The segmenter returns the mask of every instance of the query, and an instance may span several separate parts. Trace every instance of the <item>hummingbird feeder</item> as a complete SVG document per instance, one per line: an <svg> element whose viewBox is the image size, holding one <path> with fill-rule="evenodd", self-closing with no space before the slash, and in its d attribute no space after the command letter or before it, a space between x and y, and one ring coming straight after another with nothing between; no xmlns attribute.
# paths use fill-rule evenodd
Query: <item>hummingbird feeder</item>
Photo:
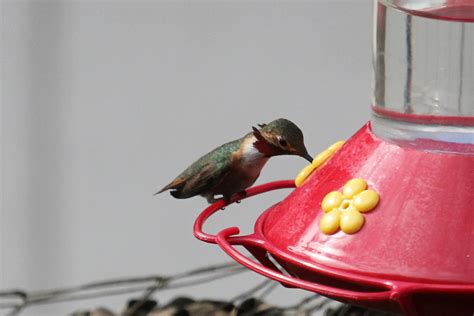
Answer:
<svg viewBox="0 0 474 316"><path fill-rule="evenodd" d="M256 221L253 234L241 236L237 227L225 228L214 236L202 231L205 220L225 205L221 200L202 212L195 222L194 235L201 240L219 245L229 256L250 269L290 287L305 289L348 303L413 316L474 315L474 0L380 0L375 4L374 63L375 81L371 120L346 142L338 142L317 156L311 165L302 170L296 179L269 183L248 189L245 197L234 197L232 201L283 188L295 188L284 200L270 207ZM256 259L251 259L239 252L235 246L244 246Z"/></svg>

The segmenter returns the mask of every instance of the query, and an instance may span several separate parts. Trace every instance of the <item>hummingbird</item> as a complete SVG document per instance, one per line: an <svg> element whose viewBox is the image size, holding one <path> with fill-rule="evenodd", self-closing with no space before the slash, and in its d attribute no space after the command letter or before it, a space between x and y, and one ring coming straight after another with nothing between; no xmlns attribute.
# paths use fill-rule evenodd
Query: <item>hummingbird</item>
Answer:
<svg viewBox="0 0 474 316"><path fill-rule="evenodd" d="M171 189L170 194L177 199L183 199L201 195L211 204L222 198L227 204L234 193L246 194L244 190L254 184L259 176L262 169L270 157L281 155L295 155L300 156L312 163L313 159L305 147L303 134L299 127L289 120L281 118L266 124L258 124L258 128L252 126L252 131L241 138L221 145L198 159L155 195Z"/></svg>

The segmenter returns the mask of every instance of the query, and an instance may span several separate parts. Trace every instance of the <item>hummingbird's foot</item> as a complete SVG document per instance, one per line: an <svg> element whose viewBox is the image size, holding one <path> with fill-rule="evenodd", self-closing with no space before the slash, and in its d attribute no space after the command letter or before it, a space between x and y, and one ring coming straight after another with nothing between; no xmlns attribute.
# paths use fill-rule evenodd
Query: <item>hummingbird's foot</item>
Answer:
<svg viewBox="0 0 474 316"><path fill-rule="evenodd" d="M243 199L247 197L247 193L244 189L243 191L237 192L235 195L235 199L236 197L235 203L240 204L242 200Z"/></svg>
<svg viewBox="0 0 474 316"><path fill-rule="evenodd" d="M225 194L222 198L222 199L226 205L230 204L231 200L231 197L229 196L225 196Z"/></svg>
<svg viewBox="0 0 474 316"><path fill-rule="evenodd" d="M224 208L223 206L221 209L221 210L225 210L225 205L226 206L230 203L230 199L228 197L224 196L218 196L216 199L216 195L212 194L206 194L205 197L209 204L213 204L217 202L222 200L225 204Z"/></svg>
<svg viewBox="0 0 474 316"><path fill-rule="evenodd" d="M247 191L244 190L237 193L238 194L240 199L243 199L247 197Z"/></svg>
<svg viewBox="0 0 474 316"><path fill-rule="evenodd" d="M214 195L212 194L207 194L209 195L204 195L204 196L209 204L213 204L221 199L216 199Z"/></svg>

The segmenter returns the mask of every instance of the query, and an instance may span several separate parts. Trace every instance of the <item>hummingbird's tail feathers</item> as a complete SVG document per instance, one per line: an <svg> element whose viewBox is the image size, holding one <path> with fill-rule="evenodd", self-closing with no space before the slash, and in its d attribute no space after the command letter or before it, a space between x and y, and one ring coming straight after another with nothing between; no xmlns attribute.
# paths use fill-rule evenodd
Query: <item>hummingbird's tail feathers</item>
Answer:
<svg viewBox="0 0 474 316"><path fill-rule="evenodd" d="M165 191L173 189L179 189L185 185L185 179L183 178L177 178L170 183L154 194L155 195L159 194Z"/></svg>
<svg viewBox="0 0 474 316"><path fill-rule="evenodd" d="M153 194L153 196L157 195L167 190L168 189L164 188L162 189L157 192Z"/></svg>

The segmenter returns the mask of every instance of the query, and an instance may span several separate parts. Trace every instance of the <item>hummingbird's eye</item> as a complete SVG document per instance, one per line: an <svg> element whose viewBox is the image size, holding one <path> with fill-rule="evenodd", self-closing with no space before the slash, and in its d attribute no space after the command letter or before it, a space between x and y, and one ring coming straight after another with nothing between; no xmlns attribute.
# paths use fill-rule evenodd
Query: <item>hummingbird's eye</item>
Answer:
<svg viewBox="0 0 474 316"><path fill-rule="evenodd" d="M279 145L282 147L287 147L288 144L286 140L282 138L280 138L279 141Z"/></svg>

